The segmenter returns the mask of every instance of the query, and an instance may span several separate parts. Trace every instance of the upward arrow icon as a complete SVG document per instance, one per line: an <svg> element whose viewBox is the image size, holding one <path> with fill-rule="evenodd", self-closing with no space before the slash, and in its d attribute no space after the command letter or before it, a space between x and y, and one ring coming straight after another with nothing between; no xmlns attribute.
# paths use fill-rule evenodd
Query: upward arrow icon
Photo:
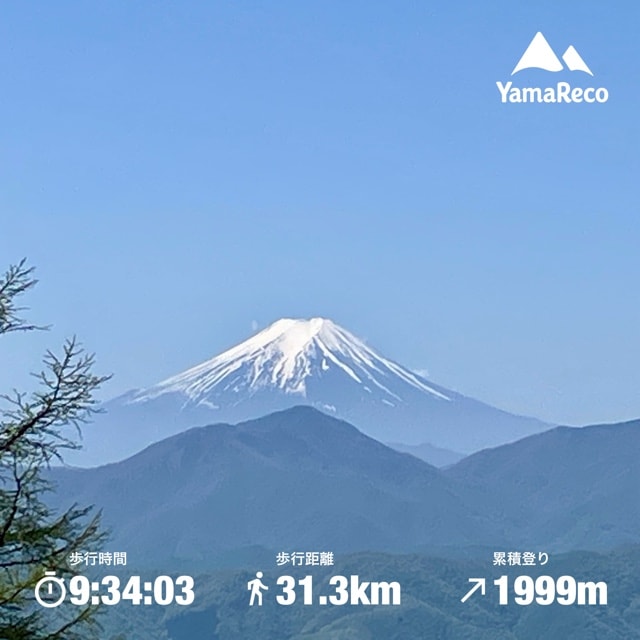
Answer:
<svg viewBox="0 0 640 640"><path fill-rule="evenodd" d="M468 581L471 583L475 583L474 585L461 600L462 603L466 602L478 589L481 589L481 595L485 596L486 590L486 578L470 578Z"/></svg>

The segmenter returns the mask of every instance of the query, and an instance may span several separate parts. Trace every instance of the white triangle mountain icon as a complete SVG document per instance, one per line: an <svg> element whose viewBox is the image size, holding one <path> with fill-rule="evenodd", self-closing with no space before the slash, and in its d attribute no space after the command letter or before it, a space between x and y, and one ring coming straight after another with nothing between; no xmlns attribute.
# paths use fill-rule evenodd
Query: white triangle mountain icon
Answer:
<svg viewBox="0 0 640 640"><path fill-rule="evenodd" d="M585 72L592 76L593 74L576 49L571 44L567 49L563 55L562 58L567 66L572 72L577 70Z"/></svg>
<svg viewBox="0 0 640 640"><path fill-rule="evenodd" d="M537 32L515 67L511 74L512 75L524 69L533 68L541 69L553 72L557 72L564 69L562 63L549 44L544 36L541 32ZM562 57L569 70L574 71L581 71L594 75L577 51L573 46L569 46Z"/></svg>

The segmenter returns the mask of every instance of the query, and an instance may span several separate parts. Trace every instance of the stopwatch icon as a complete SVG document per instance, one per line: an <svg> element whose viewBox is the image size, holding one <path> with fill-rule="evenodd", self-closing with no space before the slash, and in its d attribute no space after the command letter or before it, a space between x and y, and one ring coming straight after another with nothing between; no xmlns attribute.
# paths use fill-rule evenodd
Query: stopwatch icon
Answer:
<svg viewBox="0 0 640 640"><path fill-rule="evenodd" d="M56 577L56 571L46 571L44 577L38 581L35 587L34 593L36 601L42 606L48 608L54 608L60 605L64 600L66 596L66 587L63 579ZM59 595L55 600L57 591ZM42 592L44 587L44 593Z"/></svg>

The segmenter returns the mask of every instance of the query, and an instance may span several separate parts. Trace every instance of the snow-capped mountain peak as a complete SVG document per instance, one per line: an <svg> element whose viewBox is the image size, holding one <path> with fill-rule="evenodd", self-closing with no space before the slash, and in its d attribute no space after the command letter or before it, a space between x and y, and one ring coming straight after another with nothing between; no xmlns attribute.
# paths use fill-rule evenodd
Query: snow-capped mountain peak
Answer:
<svg viewBox="0 0 640 640"><path fill-rule="evenodd" d="M191 427L216 424L234 424L300 405L309 405L351 423L366 434L381 441L417 445L428 443L440 448L467 453L507 442L539 431L548 426L534 420L506 413L431 382L424 377L381 355L362 340L330 320L322 318L300 319L285 318L277 321L245 341L198 365L146 389L130 391L105 403L101 428L88 430L84 451L68 461L74 464L100 464L121 459L151 444Z"/></svg>
<svg viewBox="0 0 640 640"><path fill-rule="evenodd" d="M229 393L251 395L261 390L274 390L307 398L308 381L335 374L361 386L369 393L382 393L388 402L402 401L398 388L406 385L444 400L450 400L447 396L434 388L418 375L378 354L358 338L328 319L317 317L309 319L280 319L242 343L201 364L136 394L133 402L144 402L168 393L178 393L185 396L188 403L208 405L215 408L220 395Z"/></svg>

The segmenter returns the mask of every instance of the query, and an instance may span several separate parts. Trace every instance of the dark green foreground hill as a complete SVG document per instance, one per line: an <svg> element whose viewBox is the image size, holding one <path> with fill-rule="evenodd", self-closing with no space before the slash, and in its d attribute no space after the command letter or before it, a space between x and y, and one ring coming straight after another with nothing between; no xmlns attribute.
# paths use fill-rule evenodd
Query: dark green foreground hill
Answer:
<svg viewBox="0 0 640 640"><path fill-rule="evenodd" d="M301 570L298 575L313 574L317 592L332 593L326 579L331 575L354 574L370 580L396 580L401 583L403 597L401 606L306 606L299 602L287 607L274 603L277 576L292 573L281 567L264 566L265 580L270 588L263 607L249 607L246 583L254 574L248 571L218 572L198 577L196 583L197 600L191 607L166 609L119 606L111 610L105 621L105 638L112 638L120 631L129 640L245 640L252 638L269 640L640 640L640 546L606 554L574 553L551 557L549 564L538 572L553 576L572 575L578 580L608 582L609 604L605 606L516 605L500 606L492 578L504 573L513 577L526 573L534 576L537 572L520 568L493 569L490 554L483 561L465 562L414 555L358 554L337 558L334 568ZM469 577L487 577L489 593L484 597L477 594L464 604L459 600L469 589Z"/></svg>

